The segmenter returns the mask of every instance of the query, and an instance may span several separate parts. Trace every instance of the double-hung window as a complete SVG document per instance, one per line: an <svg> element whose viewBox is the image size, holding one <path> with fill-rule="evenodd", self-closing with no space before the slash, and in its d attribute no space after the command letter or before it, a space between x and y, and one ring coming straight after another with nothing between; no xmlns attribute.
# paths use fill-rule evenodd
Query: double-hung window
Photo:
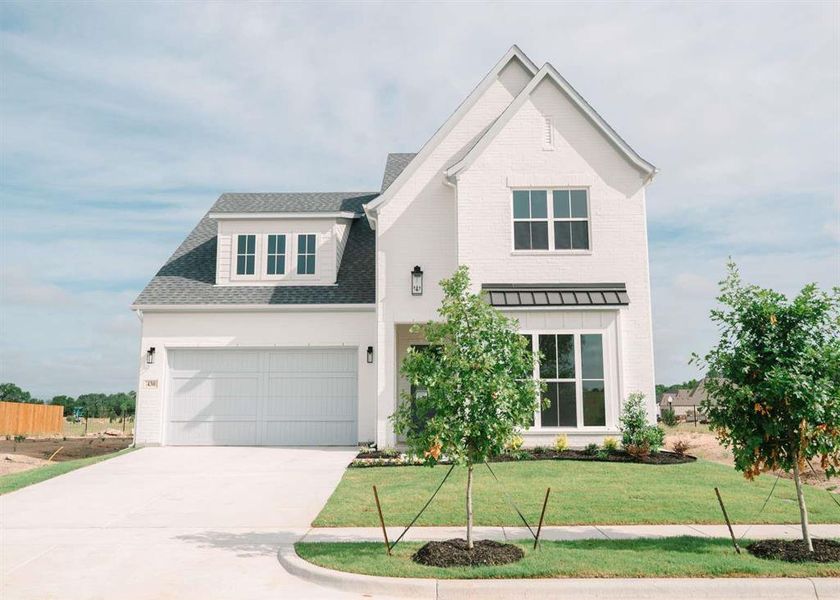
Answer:
<svg viewBox="0 0 840 600"><path fill-rule="evenodd" d="M566 250L577 251L590 249L588 194L587 189L557 189L553 190L513 190L513 216L514 250Z"/></svg>
<svg viewBox="0 0 840 600"><path fill-rule="evenodd" d="M606 427L606 404L603 336L599 333L536 333L525 335L535 352L539 352L540 360L533 373L534 378L544 382L543 398L549 401L549 406L539 409L535 423L542 428Z"/></svg>
<svg viewBox="0 0 840 600"><path fill-rule="evenodd" d="M316 234L299 234L297 237L297 273L300 275L314 275L316 267Z"/></svg>
<svg viewBox="0 0 840 600"><path fill-rule="evenodd" d="M283 234L270 234L267 236L266 275L281 275L285 274L286 253L286 236Z"/></svg>
<svg viewBox="0 0 840 600"><path fill-rule="evenodd" d="M256 235L252 234L241 234L237 236L237 248L236 275L255 275L256 246Z"/></svg>

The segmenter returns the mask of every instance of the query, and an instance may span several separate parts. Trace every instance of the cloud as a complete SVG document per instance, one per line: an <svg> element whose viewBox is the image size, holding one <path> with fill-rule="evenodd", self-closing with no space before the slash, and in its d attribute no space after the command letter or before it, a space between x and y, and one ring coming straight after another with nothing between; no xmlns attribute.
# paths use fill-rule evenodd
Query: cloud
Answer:
<svg viewBox="0 0 840 600"><path fill-rule="evenodd" d="M0 5L0 208L0 274L3 334L0 338L0 378L12 379L40 394L134 387L138 330L127 310L130 302L222 191L378 190L386 152L417 150L458 105L498 57L515 41L539 63L550 61L639 152L663 170L647 193L658 381L671 382L691 375L685 356L708 345L714 333L706 318L727 257L732 255L755 281L790 291L813 279L825 286L840 281L838 258L838 102L837 7L829 3L719 4L536 3L448 4L446 10L423 4L255 3L36 4L7 2Z"/></svg>

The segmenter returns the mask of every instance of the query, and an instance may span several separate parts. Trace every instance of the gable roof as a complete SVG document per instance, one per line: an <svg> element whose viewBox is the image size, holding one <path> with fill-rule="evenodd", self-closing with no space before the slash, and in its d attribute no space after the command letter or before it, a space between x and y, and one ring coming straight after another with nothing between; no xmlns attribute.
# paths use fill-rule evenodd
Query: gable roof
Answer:
<svg viewBox="0 0 840 600"><path fill-rule="evenodd" d="M224 193L217 200L209 212L214 213L267 212L276 213L286 213L349 212L361 214L363 205L377 196L377 192L290 192L288 193Z"/></svg>
<svg viewBox="0 0 840 600"><path fill-rule="evenodd" d="M396 193L420 165L473 106L506 66L512 61L516 60L528 71L533 74L537 72L537 66L514 44L494 66L455 111L423 146L414 158L406 166L397 177L392 180L379 197L365 207L365 211L369 216Z"/></svg>
<svg viewBox="0 0 840 600"><path fill-rule="evenodd" d="M538 85L547 79L557 85L560 89L583 113L587 118L632 165L647 176L648 181L657 173L657 168L637 154L561 75L551 64L545 63L528 84L469 150L447 167L445 173L448 178L452 178L471 164L489 144L525 102Z"/></svg>
<svg viewBox="0 0 840 600"><path fill-rule="evenodd" d="M417 153L389 153L386 160L386 164L381 187L380 194L385 192L410 163Z"/></svg>
<svg viewBox="0 0 840 600"><path fill-rule="evenodd" d="M268 305L371 304L375 303L375 235L366 219L358 218L353 220L339 269L335 285L305 286L264 285L242 286L216 286L217 223L208 216L214 212L334 212L338 206L360 214L364 204L377 197L375 192L348 192L343 193L235 194L223 194L147 285L135 301L132 308L147 308L151 306L222 305Z"/></svg>

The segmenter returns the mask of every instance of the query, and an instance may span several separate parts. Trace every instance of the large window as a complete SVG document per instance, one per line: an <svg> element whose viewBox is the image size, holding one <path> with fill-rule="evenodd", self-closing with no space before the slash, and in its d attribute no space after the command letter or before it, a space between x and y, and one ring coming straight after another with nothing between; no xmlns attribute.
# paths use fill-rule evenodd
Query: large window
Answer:
<svg viewBox="0 0 840 600"><path fill-rule="evenodd" d="M286 253L286 236L283 234L269 234L267 237L266 271L267 275L281 275L285 274Z"/></svg>
<svg viewBox="0 0 840 600"><path fill-rule="evenodd" d="M513 190L513 210L514 250L590 250L588 193L586 189L562 189L558 190ZM547 200L551 194L551 203Z"/></svg>
<svg viewBox="0 0 840 600"><path fill-rule="evenodd" d="M537 427L550 428L604 427L606 423L606 409L603 338L601 334L542 333L525 335L530 339L533 350L541 355L540 363L536 365L533 376L545 382L544 394L550 402L548 407L539 411L535 420Z"/></svg>
<svg viewBox="0 0 840 600"><path fill-rule="evenodd" d="M236 275L255 275L256 244L256 235L252 234L237 235L237 252Z"/></svg>
<svg viewBox="0 0 840 600"><path fill-rule="evenodd" d="M316 234L299 234L297 238L298 243L297 254L297 273L303 275L311 275L315 274L316 262Z"/></svg>

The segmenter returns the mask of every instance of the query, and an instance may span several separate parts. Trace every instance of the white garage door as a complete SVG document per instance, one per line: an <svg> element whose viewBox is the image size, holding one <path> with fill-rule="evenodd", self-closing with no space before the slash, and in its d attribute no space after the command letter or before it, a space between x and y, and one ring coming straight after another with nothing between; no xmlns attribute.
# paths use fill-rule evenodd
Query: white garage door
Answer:
<svg viewBox="0 0 840 600"><path fill-rule="evenodd" d="M168 411L166 445L355 445L357 441L356 411L357 401L357 354L355 349L310 348L281 350L174 350L169 352Z"/></svg>

